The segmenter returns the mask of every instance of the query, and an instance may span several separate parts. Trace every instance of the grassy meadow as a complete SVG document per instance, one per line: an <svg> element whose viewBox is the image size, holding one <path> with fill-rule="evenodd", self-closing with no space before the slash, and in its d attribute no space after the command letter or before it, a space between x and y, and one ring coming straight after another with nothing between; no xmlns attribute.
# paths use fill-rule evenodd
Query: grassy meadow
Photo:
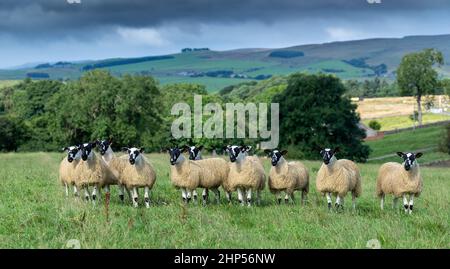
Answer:
<svg viewBox="0 0 450 269"><path fill-rule="evenodd" d="M220 206L213 203L206 206L191 204L184 206L181 202L180 192L170 185L168 156L164 154L147 154L148 158L157 171L157 180L151 195L152 205L148 210L143 206L141 190L140 208L132 208L131 204L120 204L117 193L117 188L113 187L108 220L102 200L96 206L73 197L65 198L62 186L57 182L58 164L65 154L61 153L0 153L0 216L0 248L65 248L69 239L79 239L82 248L365 248L368 240L379 239L382 248L450 248L450 215L449 168L422 168L424 191L415 201L414 213L406 216L402 211L390 209L392 198L387 199L387 209L380 211L378 200L375 196L375 183L378 164L360 164L363 180L363 195L358 199L356 212L352 212L350 198L346 197L345 210L341 213L329 212L324 198L315 192L315 177L321 162L304 161L311 174L311 186L307 206L299 206L300 194L296 195L297 205L276 204L274 197L266 188L262 194L262 206L242 207L236 203L236 193L233 194L234 205L227 204L223 194ZM269 160L263 159L267 172L270 167Z"/></svg>

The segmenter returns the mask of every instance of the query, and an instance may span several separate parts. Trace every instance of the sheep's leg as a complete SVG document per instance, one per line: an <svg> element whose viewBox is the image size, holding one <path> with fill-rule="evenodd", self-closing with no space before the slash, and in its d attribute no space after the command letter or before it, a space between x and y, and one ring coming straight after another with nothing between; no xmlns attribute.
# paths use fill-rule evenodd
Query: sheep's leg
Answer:
<svg viewBox="0 0 450 269"><path fill-rule="evenodd" d="M79 196L77 187L75 184L73 187L73 194L76 198L77 197Z"/></svg>
<svg viewBox="0 0 450 269"><path fill-rule="evenodd" d="M281 192L279 191L277 192L276 192L275 196L276 194L276 197L277 201L280 206L281 202Z"/></svg>
<svg viewBox="0 0 450 269"><path fill-rule="evenodd" d="M326 193L327 202L328 206L328 210L329 208L331 211L332 203L331 193L327 192L329 193Z"/></svg>
<svg viewBox="0 0 450 269"><path fill-rule="evenodd" d="M252 199L252 190L250 189L249 188L246 192L247 200L247 204L250 208L251 205Z"/></svg>
<svg viewBox="0 0 450 269"><path fill-rule="evenodd" d="M257 190L257 201L259 207L261 204L261 191L259 190Z"/></svg>
<svg viewBox="0 0 450 269"><path fill-rule="evenodd" d="M290 203L289 202L289 196L286 192L285 195L285 199L284 197L285 203L286 204Z"/></svg>
<svg viewBox="0 0 450 269"><path fill-rule="evenodd" d="M65 187L65 196L68 197L69 195L69 188L67 183L64 183Z"/></svg>
<svg viewBox="0 0 450 269"><path fill-rule="evenodd" d="M409 209L409 204L407 199L406 194L404 194L402 195L403 199L403 202L405 213L408 213Z"/></svg>
<svg viewBox="0 0 450 269"><path fill-rule="evenodd" d="M240 202L241 206L244 206L243 195L242 190L241 188L237 188L238 196L239 204Z"/></svg>
<svg viewBox="0 0 450 269"><path fill-rule="evenodd" d="M133 187L132 189L133 205L133 206L137 208L138 206L138 192L137 187Z"/></svg>
<svg viewBox="0 0 450 269"><path fill-rule="evenodd" d="M92 198L93 203L95 204L97 195L98 185L94 185L93 187Z"/></svg>
<svg viewBox="0 0 450 269"><path fill-rule="evenodd" d="M352 193L352 209L355 210L356 210L356 197L355 193ZM383 199L384 201L384 198Z"/></svg>
<svg viewBox="0 0 450 269"><path fill-rule="evenodd" d="M232 193L227 191L226 193L226 197L229 204L230 203L232 202L231 198L232 200L231 194Z"/></svg>
<svg viewBox="0 0 450 269"><path fill-rule="evenodd" d="M307 194L305 191L302 191L301 196L301 205L305 205L306 204Z"/></svg>
<svg viewBox="0 0 450 269"><path fill-rule="evenodd" d="M181 189L183 202L186 204L187 202L187 197L186 190L187 189L183 188Z"/></svg>
<svg viewBox="0 0 450 269"><path fill-rule="evenodd" d="M105 185L104 187L105 195L111 194L110 193L110 186L109 185ZM101 194L100 192L100 196L103 196ZM99 192L101 190L100 188Z"/></svg>
<svg viewBox="0 0 450 269"><path fill-rule="evenodd" d="M212 189L212 191L213 191L215 195L217 205L218 204L220 204L220 191L217 189Z"/></svg>
<svg viewBox="0 0 450 269"><path fill-rule="evenodd" d="M189 203L191 201L192 195L192 190L187 190L187 202Z"/></svg>
<svg viewBox="0 0 450 269"><path fill-rule="evenodd" d="M385 196L383 193L380 200L380 204L381 210L385 210L384 209Z"/></svg>
<svg viewBox="0 0 450 269"><path fill-rule="evenodd" d="M398 199L398 197L394 197L393 202L393 209L397 209Z"/></svg>
<svg viewBox="0 0 450 269"><path fill-rule="evenodd" d="M186 189L187 204L188 203L189 203L191 199L192 195L192 194L191 190Z"/></svg>
<svg viewBox="0 0 450 269"><path fill-rule="evenodd" d="M413 209L413 202L414 194L410 194L409 197L409 214L411 214Z"/></svg>
<svg viewBox="0 0 450 269"><path fill-rule="evenodd" d="M343 209L343 205L344 199L338 195L337 196L337 197L335 205L336 209L340 209L339 208Z"/></svg>
<svg viewBox="0 0 450 269"><path fill-rule="evenodd" d="M196 202L197 202L198 194L197 195L197 190L195 190L197 189L193 190L192 195L193 193L193 201Z"/></svg>
<svg viewBox="0 0 450 269"><path fill-rule="evenodd" d="M119 198L123 204L124 201L124 187L125 189L124 185L120 184L118 185L119 193Z"/></svg>
<svg viewBox="0 0 450 269"><path fill-rule="evenodd" d="M144 191L144 199L146 207L147 208L151 207L150 206L150 190L148 186L145 186Z"/></svg>
<svg viewBox="0 0 450 269"><path fill-rule="evenodd" d="M205 205L207 204L208 200L208 189L204 188L206 189L203 189L202 194L202 204Z"/></svg>
<svg viewBox="0 0 450 269"><path fill-rule="evenodd" d="M88 201L89 201L90 196L89 191L89 190L88 186L84 186L84 192L85 200Z"/></svg>
<svg viewBox="0 0 450 269"><path fill-rule="evenodd" d="M290 195L289 194L291 201L292 199L293 204L295 204L295 196L293 191Z"/></svg>

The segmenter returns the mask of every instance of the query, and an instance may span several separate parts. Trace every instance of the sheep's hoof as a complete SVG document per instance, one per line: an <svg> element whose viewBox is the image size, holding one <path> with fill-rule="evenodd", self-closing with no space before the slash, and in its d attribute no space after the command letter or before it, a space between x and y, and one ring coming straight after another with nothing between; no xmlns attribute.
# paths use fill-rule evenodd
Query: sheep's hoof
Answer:
<svg viewBox="0 0 450 269"><path fill-rule="evenodd" d="M279 198L278 200L278 204L281 204L281 200L283 199Z"/></svg>
<svg viewBox="0 0 450 269"><path fill-rule="evenodd" d="M85 196L85 200L88 201L89 201L89 196Z"/></svg>
<svg viewBox="0 0 450 269"><path fill-rule="evenodd" d="M93 202L94 201L96 200L96 195L92 195Z"/></svg>
<svg viewBox="0 0 450 269"><path fill-rule="evenodd" d="M332 206L332 204L330 203L328 203L328 209L331 210Z"/></svg>
<svg viewBox="0 0 450 269"><path fill-rule="evenodd" d="M240 205L243 206L244 206L244 204L243 200L239 200Z"/></svg>
<svg viewBox="0 0 450 269"><path fill-rule="evenodd" d="M119 197L122 203L124 202L124 195L122 194L120 195L119 196Z"/></svg>
<svg viewBox="0 0 450 269"><path fill-rule="evenodd" d="M190 196L188 199L187 197L187 202L188 204L191 200Z"/></svg>
<svg viewBox="0 0 450 269"><path fill-rule="evenodd" d="M197 197L198 199L197 195L194 195L193 198L194 201L197 201Z"/></svg>
<svg viewBox="0 0 450 269"><path fill-rule="evenodd" d="M285 199L285 204L288 204L289 203L289 199Z"/></svg>
<svg viewBox="0 0 450 269"><path fill-rule="evenodd" d="M149 208L150 204L150 199L147 197L145 197L144 200L147 208Z"/></svg>

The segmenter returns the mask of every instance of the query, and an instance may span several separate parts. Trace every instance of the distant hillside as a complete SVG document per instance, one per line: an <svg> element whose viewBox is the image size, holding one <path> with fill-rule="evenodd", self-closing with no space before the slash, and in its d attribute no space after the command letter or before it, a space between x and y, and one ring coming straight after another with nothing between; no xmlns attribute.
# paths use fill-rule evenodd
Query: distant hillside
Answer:
<svg viewBox="0 0 450 269"><path fill-rule="evenodd" d="M7 70L0 70L0 80L14 80L29 77L37 79L43 78L60 79L76 79L85 71L98 68L110 70L113 74L118 76L128 73L135 73L155 76L162 84L178 82L190 82L204 84L211 91L217 91L227 86L247 81L254 81L266 79L278 75L284 75L299 71L314 73L318 72L331 73L343 79L361 79L379 76L395 79L395 70L404 54L426 48L435 48L443 52L447 63L450 59L450 35L439 35L437 36L409 36L402 38L382 38L306 45L275 49L241 49L226 51L214 51L207 49L184 49L182 53L169 55L151 56L136 58L120 58L71 63L66 61L62 61L54 64L46 63L39 64L33 68L26 68ZM450 65L447 64L440 69L440 73L444 76L450 76Z"/></svg>

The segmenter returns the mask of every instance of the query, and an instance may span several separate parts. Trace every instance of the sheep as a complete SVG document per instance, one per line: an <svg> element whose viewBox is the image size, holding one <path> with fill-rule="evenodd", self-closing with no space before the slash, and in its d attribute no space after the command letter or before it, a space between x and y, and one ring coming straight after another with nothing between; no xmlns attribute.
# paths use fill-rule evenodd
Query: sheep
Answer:
<svg viewBox="0 0 450 269"><path fill-rule="evenodd" d="M170 175L171 182L177 189L181 189L183 202L188 204L191 198L190 193L198 187L200 182L200 177L201 169L199 165L195 162L190 160L186 160L182 154L182 153L186 151L186 147L180 150L177 146L172 148L168 148L167 151L170 157L171 170Z"/></svg>
<svg viewBox="0 0 450 269"><path fill-rule="evenodd" d="M336 160L335 154L339 152L339 147L333 150L328 148L320 151L323 159L323 163L317 174L316 181L316 187L318 192L325 194L327 198L328 208L331 209L332 203L331 194L337 196L335 204L336 209L343 208L344 198L348 192L352 192L352 206L354 210L356 207L356 198L360 196L362 191L361 181L361 177L359 169L355 163L349 160L344 159Z"/></svg>
<svg viewBox="0 0 450 269"><path fill-rule="evenodd" d="M224 180L228 177L228 163L224 159L218 158L211 158L203 160L191 161L193 160L186 160L182 154L188 149L185 147L180 150L178 147L167 149L170 155L171 171L171 180L173 185L182 190L182 198L185 203L189 203L190 199L190 193L198 187L210 189L215 193L217 203L220 203L220 192L218 189L222 184ZM206 204L206 194L203 197L203 204Z"/></svg>
<svg viewBox="0 0 450 269"><path fill-rule="evenodd" d="M243 192L245 193L247 200L247 205L251 206L252 197L251 196L252 190L256 192L258 205L261 202L260 193L264 189L266 177L262 164L258 157L254 156L247 156L251 148L250 146L234 146L228 145L225 150L229 153L230 163L230 168L227 180L223 184L224 189L229 193L233 191L237 190L238 194L238 199L241 205L244 206Z"/></svg>
<svg viewBox="0 0 450 269"><path fill-rule="evenodd" d="M202 145L198 147L194 146L185 146L188 152L189 156L189 160L193 160L191 161L197 160L201 160L202 158L201 150L203 149L203 145ZM205 188L202 193L202 196L203 200L208 197L208 190L209 189ZM198 196L197 191L198 190L193 190L193 197L194 201L196 201Z"/></svg>
<svg viewBox="0 0 450 269"><path fill-rule="evenodd" d="M67 198L69 194L69 185L73 185L74 196L78 196L78 192L75 183L76 177L75 170L77 166L81 159L81 152L77 146L69 146L71 147L66 147L61 150L67 151L67 156L61 161L59 169L59 179L61 183L65 186L65 194Z"/></svg>
<svg viewBox="0 0 450 269"><path fill-rule="evenodd" d="M128 190L132 190L132 199L134 207L138 207L138 188L144 187L144 197L145 205L148 209L150 205L150 193L156 180L156 173L153 167L146 159L143 155L144 149L134 147L130 148L124 147L123 150L127 152L129 157L129 164L126 165L119 177L120 181L120 184L124 185Z"/></svg>
<svg viewBox="0 0 450 269"><path fill-rule="evenodd" d="M92 199L95 204L98 189L113 182L117 182L117 178L102 159L97 157L93 150L96 146L96 142L91 142L89 143L85 143L78 146L81 151L81 157L82 161L78 164L75 171L76 175L75 185L79 188L84 189L85 199L88 200L90 199L88 187L93 185Z"/></svg>
<svg viewBox="0 0 450 269"><path fill-rule="evenodd" d="M277 196L278 204L282 203L280 194L283 190L286 194L285 198L285 202L288 203L290 197L295 204L294 193L297 190L301 191L301 200L302 204L305 202L307 194L309 190L309 174L307 168L300 162L287 162L284 157L287 153L287 150L280 151L276 149L272 151L267 149L264 151L270 155L272 166L269 173L268 185L271 192Z"/></svg>
<svg viewBox="0 0 450 269"><path fill-rule="evenodd" d="M424 155L420 152L415 154L413 153L409 153L397 152L397 155L404 159L403 164L393 162L389 162L382 165L379 170L377 180L376 194L380 198L381 208L383 211L385 196L387 194L392 194L394 197L393 207L396 208L397 201L399 197L403 197L403 202L405 213L411 214L413 209L413 198L421 195L423 183L417 159ZM407 195L410 197L408 202Z"/></svg>
<svg viewBox="0 0 450 269"><path fill-rule="evenodd" d="M117 179L119 179L120 175L126 166L128 161L128 155L123 155L119 157L116 156L111 147L112 143L112 139L111 138L107 140L97 140L97 144L99 148L101 157L105 162L111 170ZM122 202L124 202L124 197L125 187L120 184L119 180L110 184L114 185L118 185L119 189L119 197ZM109 192L109 185L105 185L106 192ZM131 196L128 190L127 190L129 198Z"/></svg>

